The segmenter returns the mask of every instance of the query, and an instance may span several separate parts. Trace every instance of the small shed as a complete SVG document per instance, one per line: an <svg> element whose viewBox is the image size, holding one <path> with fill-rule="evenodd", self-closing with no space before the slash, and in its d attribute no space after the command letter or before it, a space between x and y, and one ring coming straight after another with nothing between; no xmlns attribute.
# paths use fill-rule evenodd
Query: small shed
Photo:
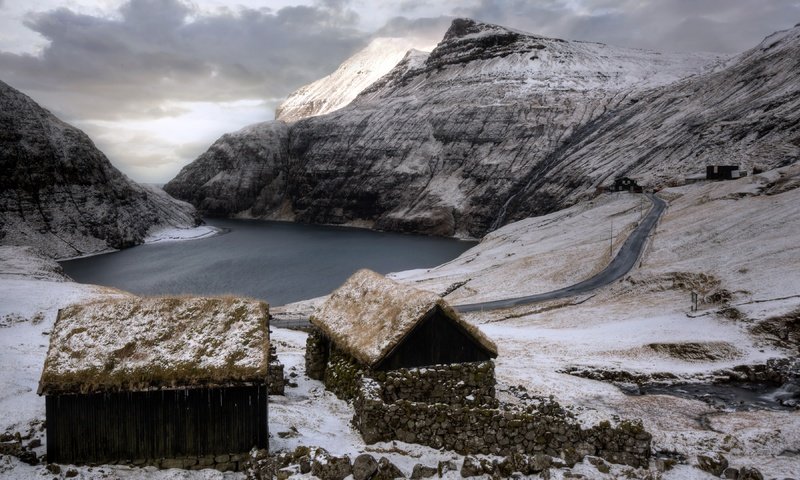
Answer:
<svg viewBox="0 0 800 480"><path fill-rule="evenodd" d="M741 178L746 176L746 172L741 172L738 165L710 165L706 167L706 179L711 180L728 180Z"/></svg>
<svg viewBox="0 0 800 480"><path fill-rule="evenodd" d="M438 295L401 284L372 271L363 269L351 276L340 288L333 292L311 321L334 346L347 354L369 369L379 371L435 365L487 361L497 356L497 346L475 327L465 321Z"/></svg>
<svg viewBox="0 0 800 480"><path fill-rule="evenodd" d="M47 448L48 461L62 463L123 462L127 460L200 457L246 453L253 447L266 448L268 444L267 408L268 398L267 380L269 359L268 305L262 302L239 298L178 297L174 298L143 298L131 296L117 299L83 303L60 310L53 330L38 393L46 396Z"/></svg>

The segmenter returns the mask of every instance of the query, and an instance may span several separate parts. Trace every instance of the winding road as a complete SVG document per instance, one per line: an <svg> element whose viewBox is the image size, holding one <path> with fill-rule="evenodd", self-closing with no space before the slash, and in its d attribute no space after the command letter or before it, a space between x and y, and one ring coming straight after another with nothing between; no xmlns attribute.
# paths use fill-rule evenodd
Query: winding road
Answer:
<svg viewBox="0 0 800 480"><path fill-rule="evenodd" d="M462 305L453 305L454 309L461 313L490 310L503 309L532 304L544 301L558 299L587 293L598 288L605 286L621 278L631 270L639 258L647 240L667 206L666 202L653 194L646 194L653 204L649 212L629 236L617 254L605 269L590 278L576 284L557 290L538 294L493 301Z"/></svg>
<svg viewBox="0 0 800 480"><path fill-rule="evenodd" d="M610 284L626 275L634 266L639 258L649 236L653 231L667 206L665 201L653 194L646 194L653 204L648 213L626 240L615 257L605 269L590 278L576 284L553 291L538 294L493 301L461 305L453 305L454 309L461 313L502 309L533 304L545 301L564 298L587 293L599 288ZM288 319L274 318L271 323L277 327L290 328L300 328L307 327L310 323L305 319Z"/></svg>

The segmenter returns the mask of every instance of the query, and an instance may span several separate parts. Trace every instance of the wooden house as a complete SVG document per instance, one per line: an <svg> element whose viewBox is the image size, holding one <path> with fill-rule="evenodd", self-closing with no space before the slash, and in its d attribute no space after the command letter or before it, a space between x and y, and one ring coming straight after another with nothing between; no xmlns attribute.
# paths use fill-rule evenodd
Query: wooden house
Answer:
<svg viewBox="0 0 800 480"><path fill-rule="evenodd" d="M635 180L628 177L619 177L614 180L614 185L610 187L610 191L615 192L625 191L639 193L643 191L642 187L639 186Z"/></svg>
<svg viewBox="0 0 800 480"><path fill-rule="evenodd" d="M738 165L710 165L706 167L706 179L711 180L728 180L741 178L747 176L747 173L740 170Z"/></svg>
<svg viewBox="0 0 800 480"><path fill-rule="evenodd" d="M321 334L322 345L315 348L323 358L312 362L316 367L306 369L310 377L322 379L323 371L333 349L343 353L365 370L381 371L437 365L487 361L497 356L496 345L475 327L465 321L438 295L398 283L370 270L359 270L334 292L310 320Z"/></svg>
<svg viewBox="0 0 800 480"><path fill-rule="evenodd" d="M266 448L268 444L267 408L268 396L267 378L269 358L268 305L262 302L237 298L182 297L178 298L142 298L130 297L79 304L60 310L52 334L38 393L46 396L47 461L61 463L90 463L239 454L248 452L252 447Z"/></svg>

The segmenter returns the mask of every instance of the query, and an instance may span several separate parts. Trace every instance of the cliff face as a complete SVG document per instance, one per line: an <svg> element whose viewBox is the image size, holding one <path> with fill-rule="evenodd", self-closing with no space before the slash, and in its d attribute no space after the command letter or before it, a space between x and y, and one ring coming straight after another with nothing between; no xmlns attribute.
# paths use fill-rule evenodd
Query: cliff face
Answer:
<svg viewBox="0 0 800 480"><path fill-rule="evenodd" d="M162 192L136 184L116 170L83 132L61 121L20 92L0 81L0 177L0 245L31 245L56 258L73 256L115 248L121 248L141 243L148 232L155 228L173 226L194 226L197 222L194 208L188 204L174 199Z"/></svg>
<svg viewBox="0 0 800 480"><path fill-rule="evenodd" d="M564 207L573 191L586 191L597 179L559 168L553 162L581 128L646 96L647 91L701 71L716 58L705 55L671 55L540 37L463 19L455 20L440 44L429 55L411 52L393 70L365 90L348 106L324 116L302 119L288 126L277 123L263 124L222 138L194 163L184 168L164 189L208 211L233 215L294 219L301 222L369 225L379 229L446 235L479 236L503 223L508 216L509 199L518 198L531 179L548 172L560 172L552 178L567 194L528 195L532 203L515 206L514 215L545 212Z"/></svg>

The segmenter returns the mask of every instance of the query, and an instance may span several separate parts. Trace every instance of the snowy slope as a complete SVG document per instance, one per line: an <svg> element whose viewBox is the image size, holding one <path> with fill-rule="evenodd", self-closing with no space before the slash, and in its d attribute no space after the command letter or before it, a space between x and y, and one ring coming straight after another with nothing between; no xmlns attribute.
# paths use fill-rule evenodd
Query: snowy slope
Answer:
<svg viewBox="0 0 800 480"><path fill-rule="evenodd" d="M713 70L652 91L623 106L586 124L576 131L572 139L542 169L524 179L509 208L509 219L521 219L529 213L528 205L556 197L573 201L591 194L591 187L612 183L615 176L626 175L637 179L641 184L657 187L679 183L687 176L705 172L705 165L740 165L744 171L757 167L763 170L788 165L800 159L800 65L800 26L768 36L754 48L719 65ZM576 186L563 182L565 170L573 179Z"/></svg>
<svg viewBox="0 0 800 480"><path fill-rule="evenodd" d="M425 48L412 38L400 37L381 37L373 40L362 50L346 60L330 75L302 87L293 93L277 107L275 116L276 120L290 122L313 116L322 115L339 109L347 105L361 92L395 67L405 56L410 49Z"/></svg>
<svg viewBox="0 0 800 480"><path fill-rule="evenodd" d="M63 122L20 92L0 81L0 169L4 173L0 177L0 245L33 245L52 257L69 257L135 245L143 242L147 234L172 227L193 227L198 221L193 207L169 196L159 189L138 185L118 171L83 132Z"/></svg>
<svg viewBox="0 0 800 480"><path fill-rule="evenodd" d="M643 91L702 71L717 58L709 55L673 55L542 37L458 18L429 56L412 53L347 106L329 114L293 122L279 136L265 130L263 137L243 132L226 135L164 187L166 191L209 212L265 218L287 218L310 223L359 224L386 230L478 237L502 224L507 200L515 194L524 178L541 170L551 157L570 143L572 134L585 124L626 103ZM561 196L525 204L530 212L552 211L561 206ZM567 174L554 181L570 188L586 188L582 180ZM249 144L259 144L259 149L243 148ZM244 182L250 187L245 193L239 186Z"/></svg>

